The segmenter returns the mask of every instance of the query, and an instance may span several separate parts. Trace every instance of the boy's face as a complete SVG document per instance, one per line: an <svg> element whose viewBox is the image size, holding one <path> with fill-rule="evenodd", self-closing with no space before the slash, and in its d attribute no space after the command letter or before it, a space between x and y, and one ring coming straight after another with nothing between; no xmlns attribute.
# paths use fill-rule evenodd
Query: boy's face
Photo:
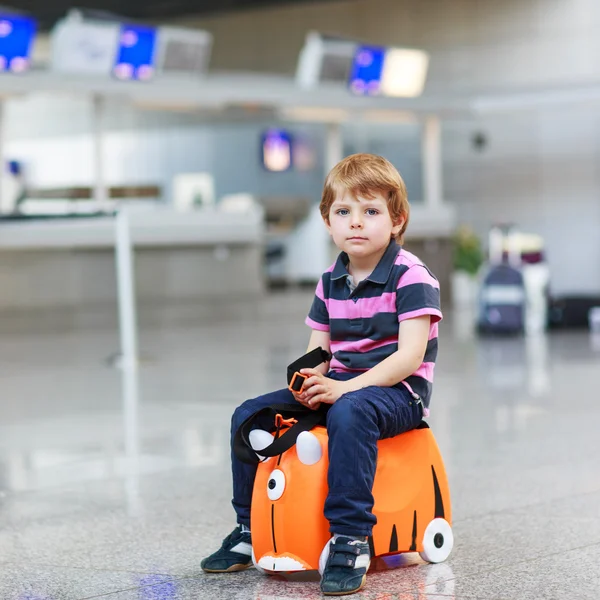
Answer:
<svg viewBox="0 0 600 600"><path fill-rule="evenodd" d="M325 222L334 242L339 249L346 252L350 258L367 258L371 256L382 255L389 243L391 238L399 233L404 223L403 217L396 223L392 222L386 199L381 193L374 194L372 198L368 198L354 195L347 191L339 192L329 211L328 222Z"/></svg>

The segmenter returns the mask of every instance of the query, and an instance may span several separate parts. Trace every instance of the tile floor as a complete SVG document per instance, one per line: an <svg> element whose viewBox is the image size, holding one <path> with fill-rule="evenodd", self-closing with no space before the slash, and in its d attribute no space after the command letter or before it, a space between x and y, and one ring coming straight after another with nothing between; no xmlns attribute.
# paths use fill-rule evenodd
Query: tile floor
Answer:
<svg viewBox="0 0 600 600"><path fill-rule="evenodd" d="M2 317L0 328L0 600L139 600L320 598L315 574L290 578L267 578L252 570L234 575L203 575L198 563L232 528L227 440L230 412L243 399L283 385L286 364L304 352L309 330L302 323L312 295L304 291L272 294L259 306L144 308L140 315L142 363L138 381L109 366L119 342L114 314L105 312ZM453 500L455 548L448 562L429 566L413 555L376 563L358 599L453 600L598 600L600 596L600 341L585 332L561 333L526 339L477 339L465 325L465 315L448 315L441 328L441 347L430 424L445 458Z"/></svg>

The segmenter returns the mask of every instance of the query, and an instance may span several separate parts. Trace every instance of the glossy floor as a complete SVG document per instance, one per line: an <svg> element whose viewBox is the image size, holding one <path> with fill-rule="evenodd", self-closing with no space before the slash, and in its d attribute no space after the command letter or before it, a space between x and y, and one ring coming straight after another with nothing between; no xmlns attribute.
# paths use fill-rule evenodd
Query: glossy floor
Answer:
<svg viewBox="0 0 600 600"><path fill-rule="evenodd" d="M227 443L230 414L241 400L283 385L286 365L304 351L308 332L302 321L311 299L308 292L273 294L260 306L180 307L142 310L140 343L143 359L138 381L109 366L119 341L113 314L53 314L5 319L0 323L0 596L4 600L74 600L100 597L115 600L320 598L317 580L313 575L291 579L267 578L252 570L234 575L203 575L199 562L233 527ZM413 555L375 564L358 599L557 599L598 600L600 593L600 342L584 331L521 339L479 340L465 326L465 315L448 315L441 328L441 347L430 423L445 458L453 498L455 549L447 563L429 566Z"/></svg>

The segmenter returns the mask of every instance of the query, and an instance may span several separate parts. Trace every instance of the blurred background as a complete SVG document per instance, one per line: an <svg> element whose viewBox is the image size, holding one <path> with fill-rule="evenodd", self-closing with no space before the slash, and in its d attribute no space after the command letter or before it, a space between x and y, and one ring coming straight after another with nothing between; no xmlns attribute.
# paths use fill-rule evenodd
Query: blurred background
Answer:
<svg viewBox="0 0 600 600"><path fill-rule="evenodd" d="M331 166L350 153L382 154L398 168L407 185L412 210L405 247L423 259L440 280L444 315L431 424L447 464L454 499L456 551L442 570L424 564L375 575L371 598L400 592L430 598L597 598L600 594L600 464L598 455L600 358L600 7L594 0L313 0L148 0L89 0L75 5L54 0L31 0L0 7L0 593L3 598L216 598L319 597L317 583L278 583L254 574L234 596L226 579L202 577L198 562L231 528L228 438L229 415L242 400L285 385L285 366L304 352L310 331L303 324L319 276L337 256L317 211L324 179ZM561 547L568 555L557 568L555 555ZM575 549L590 545L583 558Z"/></svg>

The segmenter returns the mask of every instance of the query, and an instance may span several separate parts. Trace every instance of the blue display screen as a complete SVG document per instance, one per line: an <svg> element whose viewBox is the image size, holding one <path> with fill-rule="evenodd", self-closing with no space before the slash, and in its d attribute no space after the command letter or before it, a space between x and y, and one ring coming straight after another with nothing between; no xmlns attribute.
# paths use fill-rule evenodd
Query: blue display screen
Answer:
<svg viewBox="0 0 600 600"><path fill-rule="evenodd" d="M17 73L24 71L29 67L29 58L31 47L36 31L36 23L31 19L23 17L0 15L0 71L9 71Z"/></svg>
<svg viewBox="0 0 600 600"><path fill-rule="evenodd" d="M368 46L360 46L356 51L350 73L350 88L355 94L364 95L376 95L380 93L381 78L385 56L385 48Z"/></svg>
<svg viewBox="0 0 600 600"><path fill-rule="evenodd" d="M123 25L120 32L119 43L114 70L115 77L125 80L135 79L144 80L150 79L154 73L154 58L156 42L156 29L149 27Z"/></svg>
<svg viewBox="0 0 600 600"><path fill-rule="evenodd" d="M284 130L272 128L265 131L261 137L262 163L265 169L274 172L280 172L289 170L292 166L292 137L290 133Z"/></svg>

